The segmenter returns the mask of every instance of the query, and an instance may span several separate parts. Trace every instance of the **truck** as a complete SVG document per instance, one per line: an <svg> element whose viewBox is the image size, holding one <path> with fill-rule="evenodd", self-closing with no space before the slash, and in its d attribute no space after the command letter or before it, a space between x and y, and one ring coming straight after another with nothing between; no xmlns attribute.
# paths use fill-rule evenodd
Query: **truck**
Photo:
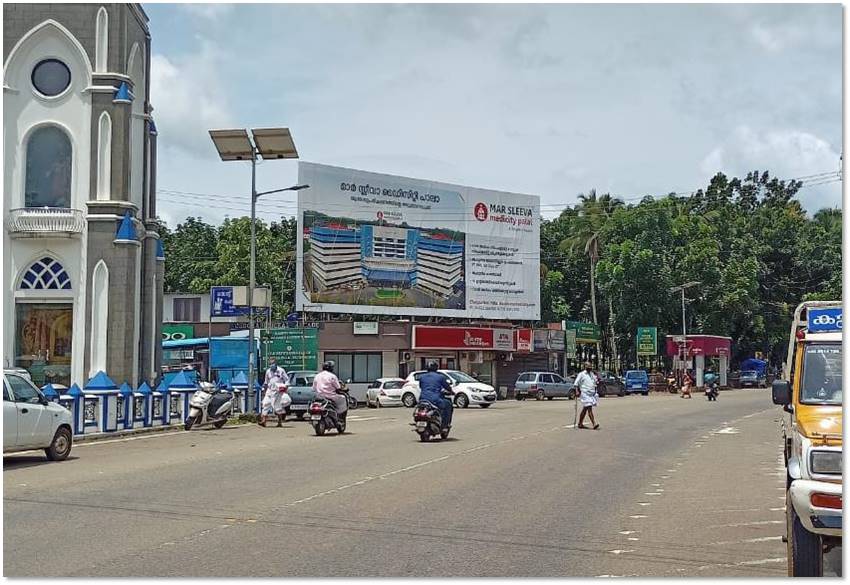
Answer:
<svg viewBox="0 0 850 585"><path fill-rule="evenodd" d="M794 312L782 378L772 383L772 401L783 408L782 427L786 476L786 531L788 574L794 577L823 576L824 555L842 542L842 306L840 301L811 301L801 303Z"/></svg>

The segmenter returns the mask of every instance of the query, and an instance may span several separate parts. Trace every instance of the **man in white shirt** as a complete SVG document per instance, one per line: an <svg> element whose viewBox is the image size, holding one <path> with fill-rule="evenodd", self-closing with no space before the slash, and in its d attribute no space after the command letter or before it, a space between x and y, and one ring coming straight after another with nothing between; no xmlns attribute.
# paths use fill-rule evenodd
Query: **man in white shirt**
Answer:
<svg viewBox="0 0 850 585"><path fill-rule="evenodd" d="M585 415L589 415L593 429L598 429L599 425L595 420L592 408L598 404L597 377L593 371L591 363L586 361L584 364L584 370L578 374L573 385L580 393L576 398L582 402L582 410L579 419L578 428L587 428L584 424Z"/></svg>

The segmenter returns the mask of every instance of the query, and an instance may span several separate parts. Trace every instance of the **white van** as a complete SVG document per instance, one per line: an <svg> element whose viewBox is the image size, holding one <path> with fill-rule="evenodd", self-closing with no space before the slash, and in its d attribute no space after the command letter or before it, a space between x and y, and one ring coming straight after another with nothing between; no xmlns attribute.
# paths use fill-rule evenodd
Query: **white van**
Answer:
<svg viewBox="0 0 850 585"><path fill-rule="evenodd" d="M72 415L69 410L58 404L48 401L37 387L18 372L4 369L3 399L3 454L35 449L44 449L49 460L56 461L66 460L69 455L72 447Z"/></svg>

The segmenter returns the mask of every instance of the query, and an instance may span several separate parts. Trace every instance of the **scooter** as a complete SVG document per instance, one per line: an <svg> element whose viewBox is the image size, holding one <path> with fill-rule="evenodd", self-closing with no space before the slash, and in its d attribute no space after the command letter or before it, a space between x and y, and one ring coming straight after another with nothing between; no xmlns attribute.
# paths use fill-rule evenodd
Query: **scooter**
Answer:
<svg viewBox="0 0 850 585"><path fill-rule="evenodd" d="M438 435L443 439L448 438L451 427L444 431L442 429L442 417L440 409L431 402L423 400L419 402L413 412L414 426L414 432L419 434L420 441L424 442L428 442L432 436ZM454 393L442 392L445 397L451 399Z"/></svg>
<svg viewBox="0 0 850 585"><path fill-rule="evenodd" d="M706 385L705 392L706 397L710 401L716 401L718 396L718 388L716 382L713 382Z"/></svg>
<svg viewBox="0 0 850 585"><path fill-rule="evenodd" d="M201 382L200 387L193 395L189 402L190 407L188 415L185 420L184 425L185 430L190 430L193 426L208 423L212 423L215 428L221 428L227 421L232 411L233 405L233 394L225 391L208 382Z"/></svg>
<svg viewBox="0 0 850 585"><path fill-rule="evenodd" d="M317 436L323 436L328 429L332 428L336 428L338 434L344 434L346 427L347 412L340 416L337 412L335 404L331 401L325 398L317 397L310 405L308 410L310 417L311 424Z"/></svg>

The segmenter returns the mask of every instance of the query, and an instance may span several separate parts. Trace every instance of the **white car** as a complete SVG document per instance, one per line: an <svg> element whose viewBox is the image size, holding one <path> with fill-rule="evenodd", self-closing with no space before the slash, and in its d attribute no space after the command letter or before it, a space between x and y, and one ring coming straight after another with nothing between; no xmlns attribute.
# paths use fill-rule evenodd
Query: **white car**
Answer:
<svg viewBox="0 0 850 585"><path fill-rule="evenodd" d="M60 461L67 459L71 451L73 439L72 430L72 415L69 410L58 404L48 401L35 385L17 372L10 370L4 370L4 383L3 450L4 454L34 449L44 449L49 460Z"/></svg>
<svg viewBox="0 0 850 585"><path fill-rule="evenodd" d="M402 406L402 389L406 380L399 378L379 378L367 389L366 402L368 407L379 407Z"/></svg>
<svg viewBox="0 0 850 585"><path fill-rule="evenodd" d="M455 393L454 403L457 407L465 408L471 405L477 405L485 409L496 401L496 392L493 386L480 382L467 374L456 370L437 370L448 377L452 383L452 388ZM412 372L406 379L402 392L402 403L411 409L418 403L420 394L419 379L425 370Z"/></svg>

